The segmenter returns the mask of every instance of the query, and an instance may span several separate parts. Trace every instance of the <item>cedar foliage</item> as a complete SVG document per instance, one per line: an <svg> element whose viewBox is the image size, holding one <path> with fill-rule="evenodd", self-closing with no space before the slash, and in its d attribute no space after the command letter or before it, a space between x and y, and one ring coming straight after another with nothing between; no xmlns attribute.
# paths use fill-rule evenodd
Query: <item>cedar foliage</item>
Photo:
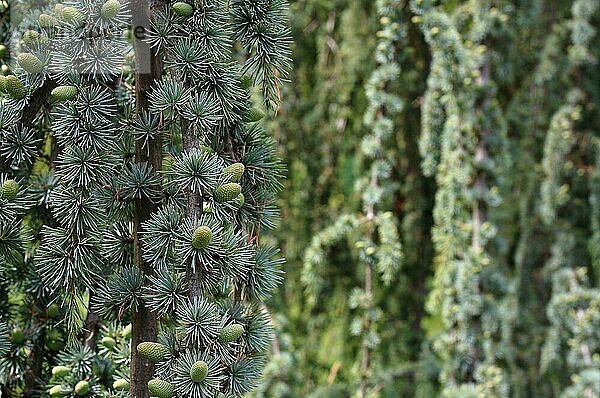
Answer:
<svg viewBox="0 0 600 398"><path fill-rule="evenodd" d="M8 396L91 396L128 395L136 397L241 397L257 385L272 338L271 317L263 303L282 281L282 260L276 248L262 243L262 234L275 226L279 214L275 204L284 170L273 141L260 124L264 112L275 112L281 100L280 91L291 67L286 1L196 1L187 3L167 1L71 0L61 3L33 1L11 1L10 24L17 34L5 43L10 46L11 73L1 104L1 183L0 214L4 308L0 318L12 328L8 354L5 340L0 340L3 358L0 364L2 391ZM206 375L199 377L192 369L199 360L207 365ZM149 350L147 343L163 342Z"/></svg>

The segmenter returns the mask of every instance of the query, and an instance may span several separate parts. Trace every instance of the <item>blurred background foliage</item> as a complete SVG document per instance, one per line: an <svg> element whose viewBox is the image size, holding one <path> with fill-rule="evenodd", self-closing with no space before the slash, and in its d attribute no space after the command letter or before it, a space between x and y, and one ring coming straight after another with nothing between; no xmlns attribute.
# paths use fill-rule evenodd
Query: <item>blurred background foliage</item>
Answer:
<svg viewBox="0 0 600 398"><path fill-rule="evenodd" d="M291 2L294 43L294 76L283 92L284 101L276 121L271 123L288 165L288 178L281 202L283 222L273 237L285 250L287 278L280 295L272 304L279 331L274 358L258 397L346 397L360 394L362 340L351 332L356 309L351 303L353 288L364 285L363 261L351 241L334 235L347 232L333 227L330 237L321 235L344 215L361 212L361 193L354 188L369 164L360 145L368 130L363 121L369 105L365 87L378 64L375 55L382 28L379 7L393 2L403 31L395 60L402 70L388 91L401 98L402 110L394 116L392 187L379 207L393 213L399 227L403 264L390 285L376 282L373 300L384 314L375 324L380 341L373 350L368 396L388 397L479 396L548 397L597 395L597 373L580 375L598 364L598 310L598 140L599 122L598 35L598 7L591 1L432 1L396 2L304 0ZM486 207L484 252L468 256L470 265L443 252L444 243L470 252L474 238L471 216L477 203ZM320 292L311 304L311 280L305 276L315 240L326 239L325 260L319 263ZM488 165L478 165L474 156L481 141L488 151ZM471 358L462 338L474 338L479 358ZM473 187L483 172L487 186L481 199ZM591 350L592 362L583 366L582 344ZM584 317L554 310L556 306L586 313ZM579 327L557 330L567 322L579 322ZM489 69L486 82L477 77L484 67ZM477 366L484 375L463 369ZM473 272L469 283L460 272ZM561 285L559 274L573 282Z"/></svg>

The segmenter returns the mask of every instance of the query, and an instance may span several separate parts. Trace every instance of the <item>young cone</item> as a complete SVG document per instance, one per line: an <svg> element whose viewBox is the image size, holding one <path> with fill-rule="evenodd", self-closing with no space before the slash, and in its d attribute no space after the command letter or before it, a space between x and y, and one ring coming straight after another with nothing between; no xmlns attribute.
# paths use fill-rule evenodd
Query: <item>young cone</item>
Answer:
<svg viewBox="0 0 600 398"><path fill-rule="evenodd" d="M188 17L192 15L194 11L193 7L189 4L184 2L178 2L173 5L173 11L177 14L186 17Z"/></svg>
<svg viewBox="0 0 600 398"><path fill-rule="evenodd" d="M6 85L6 91L12 98L17 99L21 99L25 97L27 90L22 83L15 75L10 75L6 77L5 87Z"/></svg>
<svg viewBox="0 0 600 398"><path fill-rule="evenodd" d="M226 167L223 171L223 175L231 182L238 182L241 178L245 170L245 166L241 163L238 162Z"/></svg>
<svg viewBox="0 0 600 398"><path fill-rule="evenodd" d="M150 342L142 342L137 346L137 350L139 354L148 359L154 362L159 362L164 360L170 352L167 346L160 343Z"/></svg>
<svg viewBox="0 0 600 398"><path fill-rule="evenodd" d="M119 1L120 0L108 0L102 5L100 15L101 13L102 18L106 19L110 19L115 18L118 14L120 10L121 5Z"/></svg>
<svg viewBox="0 0 600 398"><path fill-rule="evenodd" d="M53 303L49 305L47 309L47 314L49 318L57 318L60 314L60 307L58 304L54 303Z"/></svg>
<svg viewBox="0 0 600 398"><path fill-rule="evenodd" d="M237 183L227 183L216 189L214 194L215 200L219 203L223 203L235 199L241 192L241 186Z"/></svg>
<svg viewBox="0 0 600 398"><path fill-rule="evenodd" d="M14 199L18 193L20 188L19 184L14 180L10 179L5 181L2 185L1 190L1 197L7 199Z"/></svg>
<svg viewBox="0 0 600 398"><path fill-rule="evenodd" d="M51 372L53 376L62 377L68 376L71 372L71 368L66 366L54 366Z"/></svg>
<svg viewBox="0 0 600 398"><path fill-rule="evenodd" d="M79 10L73 7L67 6L63 8L60 14L63 21L68 22L66 23L78 24L82 23L85 17L84 16Z"/></svg>
<svg viewBox="0 0 600 398"><path fill-rule="evenodd" d="M34 55L30 53L22 53L17 57L17 61L22 68L27 72L31 74L38 74L42 72L44 68L44 64L39 58Z"/></svg>
<svg viewBox="0 0 600 398"><path fill-rule="evenodd" d="M113 388L117 391L129 391L130 386L129 382L125 379L117 379L113 384Z"/></svg>
<svg viewBox="0 0 600 398"><path fill-rule="evenodd" d="M241 193L234 199L233 203L234 205L237 209L241 209L243 206L245 202L245 198L243 194Z"/></svg>
<svg viewBox="0 0 600 398"><path fill-rule="evenodd" d="M205 249L210 243L212 239L212 232L210 228L206 226L199 226L194 232L192 238L192 246L198 250Z"/></svg>
<svg viewBox="0 0 600 398"><path fill-rule="evenodd" d="M159 398L169 398L173 397L173 393L174 389L173 385L166 381L159 379L153 379L148 382L148 388L150 392Z"/></svg>
<svg viewBox="0 0 600 398"><path fill-rule="evenodd" d="M59 385L55 385L57 386L54 386L48 390L49 395L53 397L61 397L69 395L71 392L71 390L64 387L65 386Z"/></svg>
<svg viewBox="0 0 600 398"><path fill-rule="evenodd" d="M60 101L64 101L71 100L75 98L78 92L77 86L70 86L66 85L64 86L60 86L53 89L51 93L52 97Z"/></svg>
<svg viewBox="0 0 600 398"><path fill-rule="evenodd" d="M192 366L190 370L190 377L194 382L198 383L203 381L206 377L208 373L208 365L203 361L196 361Z"/></svg>
<svg viewBox="0 0 600 398"><path fill-rule="evenodd" d="M116 345L116 341L113 338L109 337L104 337L103 339L102 337L101 343L103 346L110 350L114 349Z"/></svg>
<svg viewBox="0 0 600 398"><path fill-rule="evenodd" d="M50 28L56 25L56 21L54 17L50 15L46 14L40 14L39 18L38 19L40 26L44 28Z"/></svg>
<svg viewBox="0 0 600 398"><path fill-rule="evenodd" d="M219 341L222 343L227 344L235 341L240 338L243 334L245 330L243 325L237 324L232 324L222 329L219 334Z"/></svg>
<svg viewBox="0 0 600 398"><path fill-rule="evenodd" d="M23 43L30 45L40 40L42 35L38 32L33 30L28 30L23 34L22 39Z"/></svg>
<svg viewBox="0 0 600 398"><path fill-rule="evenodd" d="M84 380L82 380L77 383L74 390L76 395L83 396L87 395L90 390L90 386L88 381Z"/></svg>

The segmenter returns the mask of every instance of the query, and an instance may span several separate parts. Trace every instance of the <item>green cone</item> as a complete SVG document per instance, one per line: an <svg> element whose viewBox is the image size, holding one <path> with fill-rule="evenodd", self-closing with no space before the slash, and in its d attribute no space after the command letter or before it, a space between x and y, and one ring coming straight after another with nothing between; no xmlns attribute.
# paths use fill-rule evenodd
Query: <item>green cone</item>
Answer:
<svg viewBox="0 0 600 398"><path fill-rule="evenodd" d="M106 19L110 19L115 18L118 14L120 10L121 6L119 0L108 0L102 5L100 14L102 18Z"/></svg>
<svg viewBox="0 0 600 398"><path fill-rule="evenodd" d="M194 382L199 383L203 381L206 377L208 373L208 365L203 361L196 361L192 366L190 370L190 377Z"/></svg>
<svg viewBox="0 0 600 398"><path fill-rule="evenodd" d="M12 98L17 99L21 99L25 97L27 93L27 90L17 76L12 75L7 76L5 81L6 91Z"/></svg>
<svg viewBox="0 0 600 398"><path fill-rule="evenodd" d="M130 383L127 380L123 379L117 379L113 384L113 389L115 389L117 391L129 391L130 387Z"/></svg>
<svg viewBox="0 0 600 398"><path fill-rule="evenodd" d="M173 385L166 381L159 379L153 379L148 382L148 388L150 392L159 398L172 398L174 389Z"/></svg>
<svg viewBox="0 0 600 398"><path fill-rule="evenodd" d="M67 85L63 86L59 86L52 90L51 95L56 99L60 101L65 101L74 99L78 92L78 90L76 86L72 86Z"/></svg>
<svg viewBox="0 0 600 398"><path fill-rule="evenodd" d="M56 21L54 17L50 15L46 14L40 14L39 18L38 18L40 26L44 28L50 28L56 25Z"/></svg>
<svg viewBox="0 0 600 398"><path fill-rule="evenodd" d="M212 232L210 228L206 226L199 226L194 232L192 238L192 245L194 248L199 250L204 249L209 245L212 239Z"/></svg>
<svg viewBox="0 0 600 398"><path fill-rule="evenodd" d="M74 390L76 395L82 396L87 395L90 390L90 386L88 381L84 380L82 380L77 383Z"/></svg>
<svg viewBox="0 0 600 398"><path fill-rule="evenodd" d="M14 199L17 195L19 191L20 187L18 183L14 180L13 179L9 179L4 182L0 190L1 194L0 196L3 198L8 199Z"/></svg>
<svg viewBox="0 0 600 398"><path fill-rule="evenodd" d="M239 181L243 174L245 170L245 166L241 163L238 162L230 165L226 167L223 171L223 175L228 178L230 182L235 182Z"/></svg>
<svg viewBox="0 0 600 398"><path fill-rule="evenodd" d="M66 366L54 366L51 372L53 376L62 377L64 377L70 375L71 371L71 368Z"/></svg>
<svg viewBox="0 0 600 398"><path fill-rule="evenodd" d="M191 17L189 16L193 15L194 11L193 7L189 4L184 2L175 2L177 3L173 4L173 9L176 14L186 17Z"/></svg>
<svg viewBox="0 0 600 398"><path fill-rule="evenodd" d="M22 68L27 72L31 74L37 74L41 73L44 69L44 64L39 58L34 55L30 53L22 53L17 56L17 61Z"/></svg>
<svg viewBox="0 0 600 398"><path fill-rule="evenodd" d="M101 339L101 344L105 347L110 350L114 349L117 343L116 343L115 339L112 338L107 336Z"/></svg>
<svg viewBox="0 0 600 398"><path fill-rule="evenodd" d="M49 395L53 397L60 397L65 396L70 394L71 390L61 385L58 385L54 386L48 390Z"/></svg>
<svg viewBox="0 0 600 398"><path fill-rule="evenodd" d="M28 30L23 34L22 39L23 43L30 45L40 40L42 35L38 32L33 30Z"/></svg>
<svg viewBox="0 0 600 398"><path fill-rule="evenodd" d="M67 6L63 7L60 14L62 19L63 20L68 23L79 24L81 24L84 20L84 15L77 9L73 7Z"/></svg>
<svg viewBox="0 0 600 398"><path fill-rule="evenodd" d="M241 186L237 183L228 183L216 189L214 195L215 200L219 203L223 203L235 199L241 192Z"/></svg>
<svg viewBox="0 0 600 398"><path fill-rule="evenodd" d="M164 360L170 352L167 346L160 343L152 342L142 342L137 346L137 350L139 354L148 359L154 362L159 362Z"/></svg>
<svg viewBox="0 0 600 398"><path fill-rule="evenodd" d="M219 334L219 341L222 343L227 344L235 341L239 339L243 334L245 330L242 324L232 324L222 329Z"/></svg>
<svg viewBox="0 0 600 398"><path fill-rule="evenodd" d="M7 47L6 46L2 44L1 46L0 44L0 59L4 58L7 55L8 51Z"/></svg>

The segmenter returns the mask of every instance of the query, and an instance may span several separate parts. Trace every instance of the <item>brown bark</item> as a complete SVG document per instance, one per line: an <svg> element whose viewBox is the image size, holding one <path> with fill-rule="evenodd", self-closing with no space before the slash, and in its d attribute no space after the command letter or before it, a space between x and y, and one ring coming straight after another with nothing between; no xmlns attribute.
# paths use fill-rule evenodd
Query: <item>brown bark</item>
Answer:
<svg viewBox="0 0 600 398"><path fill-rule="evenodd" d="M32 127L33 122L35 118L39 111L46 102L52 90L58 86L56 82L54 81L48 76L43 86L39 88L33 92L29 99L29 103L25 107L22 112L22 116L21 121L24 127Z"/></svg>
<svg viewBox="0 0 600 398"><path fill-rule="evenodd" d="M149 29L152 10L159 8L163 5L163 1L148 2L144 0L134 0L132 6L132 23L135 34L135 40L134 44L136 65L135 83L136 97L136 111L140 113L149 109L149 99L148 94L154 80L160 79L163 70L162 57L155 55L143 40L145 31ZM144 306L140 306L132 315L132 344L130 394L132 398L146 398L151 397L146 383L153 378L154 364L138 354L136 348L139 343L146 341L156 341L157 335L157 315ZM152 265L143 259L140 238L140 234L143 230L142 224L149 219L152 213L157 209L157 205L147 197L134 201L134 263L146 276L153 273ZM148 141L148 148L142 148L141 143L136 143L135 162L146 162L153 168L155 172L161 169L162 159L162 139L158 131L154 138Z"/></svg>
<svg viewBox="0 0 600 398"><path fill-rule="evenodd" d="M45 327L40 333L39 338L35 342L32 348L24 375L25 383L25 387L23 391L23 397L33 397L38 396L39 392L38 392L43 386L41 382L42 367L44 361L45 351L44 347L45 343ZM34 328L38 327L39 323L37 318L34 318L34 322L32 326Z"/></svg>

